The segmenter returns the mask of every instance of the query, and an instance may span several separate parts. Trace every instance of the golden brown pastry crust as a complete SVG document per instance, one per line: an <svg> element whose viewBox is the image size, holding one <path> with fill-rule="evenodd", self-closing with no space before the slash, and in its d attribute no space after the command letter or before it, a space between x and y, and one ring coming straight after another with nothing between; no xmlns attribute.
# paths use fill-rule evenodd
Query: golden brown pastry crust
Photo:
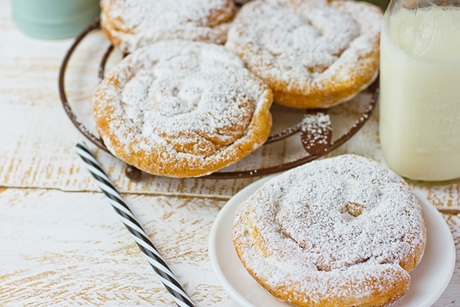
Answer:
<svg viewBox="0 0 460 307"><path fill-rule="evenodd" d="M265 81L274 91L274 101L285 106L304 108L326 108L350 99L374 81L378 73L380 52L379 45L382 13L379 8L368 3L351 1L299 0L258 0L244 5L233 22L228 35L226 46L240 56L245 62L248 68Z"/></svg>
<svg viewBox="0 0 460 307"><path fill-rule="evenodd" d="M122 61L101 83L94 98L94 116L97 129L108 149L123 161L151 174L178 178L203 176L236 162L261 146L267 140L271 124L271 115L269 111L273 97L271 89L246 69L240 58L221 46L205 43L177 40L163 41L137 50Z"/></svg>
<svg viewBox="0 0 460 307"><path fill-rule="evenodd" d="M409 289L410 273L422 259L426 242L426 232L419 202L408 186L399 176L375 162L358 156L346 155L310 163L292 170L269 181L237 208L232 236L238 256L252 277L278 299L300 306L316 307L349 306L385 306L399 299Z"/></svg>
<svg viewBox="0 0 460 307"><path fill-rule="evenodd" d="M199 41L206 41L221 44L225 43L228 29L235 12L235 6L231 0L205 1L185 0L101 0L101 26L104 32L113 45L125 53L130 53L136 49L161 40L180 39Z"/></svg>

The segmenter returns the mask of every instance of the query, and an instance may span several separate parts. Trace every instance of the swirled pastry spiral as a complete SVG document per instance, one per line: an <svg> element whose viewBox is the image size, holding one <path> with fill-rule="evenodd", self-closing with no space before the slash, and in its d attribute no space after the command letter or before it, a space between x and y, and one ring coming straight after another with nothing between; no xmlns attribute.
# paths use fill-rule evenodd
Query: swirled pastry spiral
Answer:
<svg viewBox="0 0 460 307"><path fill-rule="evenodd" d="M148 173L171 177L192 177L206 175L241 159L256 149L266 141L271 127L271 115L269 111L273 97L271 89L245 68L241 59L221 45L179 40L160 42L137 50L125 58L101 83L97 90L94 100L94 116L97 129L105 144L111 152L122 160Z"/></svg>
<svg viewBox="0 0 460 307"><path fill-rule="evenodd" d="M371 83L377 76L379 64L379 44L382 13L379 8L368 3L351 1L303 0L260 0L251 2L242 6L229 31L226 46L243 58L248 68L270 85L274 92L276 102L287 106L307 108L326 108L350 99Z"/></svg>
<svg viewBox="0 0 460 307"><path fill-rule="evenodd" d="M408 290L411 272L422 259L426 242L426 231L419 202L406 183L395 173L375 162L359 156L345 155L310 163L287 172L269 181L238 207L233 228L233 240L238 256L248 271L262 286L279 299L301 306L384 306L397 300Z"/></svg>
<svg viewBox="0 0 460 307"><path fill-rule="evenodd" d="M129 53L140 47L162 40L179 39L214 42L220 44L225 43L230 20L234 17L235 7L232 0L101 0L101 25L106 35L113 44L125 53Z"/></svg>

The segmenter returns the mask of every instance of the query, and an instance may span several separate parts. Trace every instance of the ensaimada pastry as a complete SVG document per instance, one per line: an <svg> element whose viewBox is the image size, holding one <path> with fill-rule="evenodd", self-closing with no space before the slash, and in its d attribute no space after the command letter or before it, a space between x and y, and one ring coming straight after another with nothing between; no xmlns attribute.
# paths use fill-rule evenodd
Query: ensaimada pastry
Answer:
<svg viewBox="0 0 460 307"><path fill-rule="evenodd" d="M126 53L129 53L140 47L162 40L181 39L200 41L206 41L221 44L225 43L228 29L235 12L235 6L232 0L101 0L101 26L107 36L114 46Z"/></svg>
<svg viewBox="0 0 460 307"><path fill-rule="evenodd" d="M396 301L408 290L411 277L409 273L414 270L421 260L424 253L426 242L426 230L419 201L407 184L397 174L374 161L356 155L345 155L316 161L293 169L268 181L237 208L232 235L237 254L250 275L268 291L280 300L299 306L318 307L385 306Z"/></svg>
<svg viewBox="0 0 460 307"><path fill-rule="evenodd" d="M238 161L262 145L268 137L271 126L271 115L269 111L273 97L271 89L245 67L241 59L222 45L181 40L159 42L136 50L120 62L104 79L99 86L94 98L94 117L97 130L110 152L127 163L152 174L171 177L194 177L209 174Z"/></svg>
<svg viewBox="0 0 460 307"><path fill-rule="evenodd" d="M380 29L383 15L379 8L366 2L333 0L259 0L246 3L238 13L229 31L226 46L241 57L249 69L266 82L274 91L274 101L285 106L304 108L326 108L351 99L375 80L378 74Z"/></svg>

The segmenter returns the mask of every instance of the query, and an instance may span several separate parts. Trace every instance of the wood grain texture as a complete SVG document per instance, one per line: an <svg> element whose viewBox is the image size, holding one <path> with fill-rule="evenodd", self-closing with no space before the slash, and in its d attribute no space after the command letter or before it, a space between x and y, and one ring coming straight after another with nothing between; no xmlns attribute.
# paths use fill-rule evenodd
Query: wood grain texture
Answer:
<svg viewBox="0 0 460 307"><path fill-rule="evenodd" d="M35 189L18 189L10 188L0 194L0 282L0 306L175 306L167 293L108 203L102 193L85 193ZM123 195L126 201L150 237L197 306L237 306L222 289L213 274L208 254L208 240L213 221L226 201L201 198L131 195ZM434 306L458 306L460 299L460 215L444 215L454 237L457 250L457 264L450 285Z"/></svg>
<svg viewBox="0 0 460 307"><path fill-rule="evenodd" d="M9 0L0 0L0 35L2 39L0 50L0 129L0 138L0 186L49 188L70 191L97 191L93 180L82 167L73 149L76 142L84 139L67 117L62 108L57 87L57 78L63 57L72 43L72 39L54 41L34 39L26 36L17 29L12 20ZM183 195L227 199L258 178L233 180L174 179L143 175L140 181L131 181L124 174L125 164L90 145L120 192L160 195ZM79 119L94 133L91 101L98 82L97 74L99 61L109 44L101 31L95 31L78 47L69 64L65 83L69 100ZM306 155L297 135L289 139L263 147L241 161L225 169L225 171L259 168L288 162ZM378 109L363 129L346 144L334 152L330 156L348 153L359 154L376 160L384 164L378 140ZM354 101L336 107L330 110L335 139L358 118L368 95L362 95ZM438 207L460 209L458 184L441 189L419 187L430 194L428 198ZM303 114L296 109L281 107L276 105L272 109L275 116L273 133L301 121ZM122 54L115 52L109 59L108 69L120 60Z"/></svg>
<svg viewBox="0 0 460 307"><path fill-rule="evenodd" d="M11 5L9 0L0 0L0 137L0 306L174 306L173 302L107 202L74 151L75 143L85 139L70 122L61 105L57 85L57 80L61 62L73 40L46 41L27 37L18 30L11 19ZM130 181L124 174L125 164L90 144L91 149L126 200L197 306L236 306L219 285L212 271L208 255L208 238L212 223L225 202L243 188L259 178L237 180L173 179L156 177L144 174L139 182ZM66 83L69 100L79 119L94 132L92 120L91 99L97 85L97 65L108 43L101 31L96 31L89 36L77 50L69 65ZM247 169L283 163L305 155L300 140L296 138L265 146L226 170ZM362 155L385 164L379 143L378 108L360 132L329 156L351 153ZM450 285L434 306L460 306L460 214L443 214L454 236L457 252L457 263ZM436 187L428 187L411 184L412 188L418 190L443 212L456 213L460 208L460 184ZM364 94L354 101L332 108L331 115L335 138L356 119L366 97ZM300 111L274 105L274 132L302 120ZM109 60L109 67L115 65L122 56L116 52Z"/></svg>
<svg viewBox="0 0 460 307"><path fill-rule="evenodd" d="M0 306L68 306L72 305L109 306L173 306L173 302L164 288L109 204L101 193L81 193L28 189L10 189L0 194ZM219 285L212 271L208 255L208 237L213 221L225 201L206 199L128 195L123 195L143 227L197 306L237 306L228 297Z"/></svg>
<svg viewBox="0 0 460 307"><path fill-rule="evenodd" d="M456 249L456 263L453 275L451 279L450 283L446 289L443 294L436 302L432 307L455 307L460 306L460 246L460 214L454 215L442 214L447 223L452 233Z"/></svg>
<svg viewBox="0 0 460 307"><path fill-rule="evenodd" d="M0 129L7 132L0 135L0 141L3 145L0 149L0 185L4 186L49 188L73 191L96 191L93 181L82 168L73 150L74 144L83 138L66 116L61 105L57 88L57 78L61 62L73 40L48 41L29 38L16 29L10 17L9 2L2 0L1 5L8 9L0 11L2 23L0 30L3 42L10 48L0 48L0 106L2 110L0 114ZM144 174L140 182L132 182L124 176L125 165L109 155L99 150L96 154L121 192L161 194L166 195L193 195L201 197L219 197L227 199L253 181L254 179L214 181L199 179L174 179L155 177ZM69 64L66 82L68 97L79 119L94 132L92 120L91 99L98 81L97 74L99 61L108 43L100 30L90 35L76 51ZM273 165L290 161L304 155L298 136L293 139L264 147L227 170L248 169ZM377 117L375 114L367 125L347 144L332 154L353 153L359 154L382 161L378 142ZM359 101L334 108L331 112L336 138L359 114L356 107L360 105ZM303 115L296 110L274 106L276 128L286 127L298 122ZM114 65L121 58L121 54L113 54L108 66ZM447 202L448 206L458 206L458 202ZM445 205L439 201L437 205Z"/></svg>

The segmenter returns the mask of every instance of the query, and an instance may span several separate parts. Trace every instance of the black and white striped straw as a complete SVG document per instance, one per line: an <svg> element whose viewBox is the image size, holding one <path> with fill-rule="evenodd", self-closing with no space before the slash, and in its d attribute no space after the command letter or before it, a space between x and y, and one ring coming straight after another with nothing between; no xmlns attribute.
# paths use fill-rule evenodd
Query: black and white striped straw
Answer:
<svg viewBox="0 0 460 307"><path fill-rule="evenodd" d="M147 235L131 211L113 185L108 177L104 172L98 162L90 152L84 142L76 144L76 150L78 154L84 162L87 168L96 181L99 187L105 195L127 229L131 234L140 249L154 270L159 276L161 281L176 303L179 307L194 306L187 294L152 243Z"/></svg>

